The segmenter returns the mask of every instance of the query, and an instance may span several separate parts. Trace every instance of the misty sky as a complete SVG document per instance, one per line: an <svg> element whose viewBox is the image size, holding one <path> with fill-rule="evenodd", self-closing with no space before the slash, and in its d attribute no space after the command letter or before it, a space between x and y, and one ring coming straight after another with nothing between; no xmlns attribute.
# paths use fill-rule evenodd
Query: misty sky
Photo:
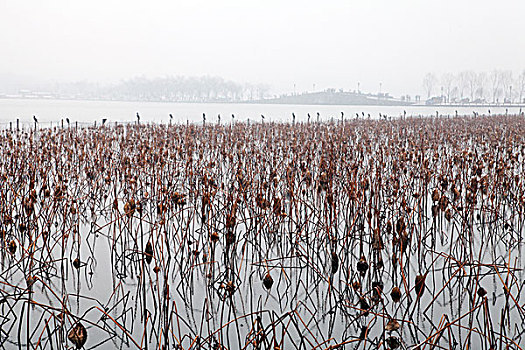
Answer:
<svg viewBox="0 0 525 350"><path fill-rule="evenodd" d="M495 69L509 69L516 73L525 69L524 1L415 1L373 0L297 1L271 0L259 1L239 0L209 1L132 1L93 0L89 1L53 0L0 1L0 75L13 74L52 81L90 80L106 83L142 75L153 77L168 75L216 75L239 82L267 83L276 91L293 91L293 84L297 83L297 92L310 90L315 82L317 90L329 87L355 89L359 80L362 90L377 92L381 81L384 90L394 94L422 92L422 77L428 72L458 72L462 70L489 71Z"/></svg>

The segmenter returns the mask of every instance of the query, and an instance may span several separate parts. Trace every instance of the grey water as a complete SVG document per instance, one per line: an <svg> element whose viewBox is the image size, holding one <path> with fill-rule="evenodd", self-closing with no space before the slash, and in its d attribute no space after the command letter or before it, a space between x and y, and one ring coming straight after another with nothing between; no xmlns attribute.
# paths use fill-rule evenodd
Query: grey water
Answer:
<svg viewBox="0 0 525 350"><path fill-rule="evenodd" d="M287 122L292 121L292 112L296 117L296 121L307 121L309 113L312 121L316 121L318 112L321 121L340 120L342 111L346 119L355 118L356 114L361 118L379 118L380 115L394 118L402 116L435 116L436 112L443 116L463 115L473 115L474 112L480 115L497 114L518 114L523 110L518 107L507 108L498 106L482 107L468 106L464 107L434 106L360 106L257 104L229 103L176 103L154 102L93 101L71 100L4 99L0 99L0 127L7 128L10 122L15 125L17 118L23 125L32 124L34 115L43 127L56 126L63 121L66 126L66 117L73 123L78 122L79 125L92 125L96 122L101 124L103 117L109 122L135 122L137 112L143 122L167 123L171 122L176 123L201 123L203 119L202 114L206 114L206 121L210 123L217 123L219 113L222 123L229 123L233 121L262 121L261 114L265 117L265 121ZM172 113L173 119L169 118Z"/></svg>
<svg viewBox="0 0 525 350"><path fill-rule="evenodd" d="M152 215L139 220L108 213L112 201L100 200L94 211L87 207L93 192L73 178L69 185L80 189L84 201L79 202L81 215L67 215L67 222L58 221L49 228L50 247L37 238L39 249L31 259L37 262L34 267L18 263L29 260L21 249L13 256L2 253L1 293L14 297L21 291L32 271L47 271L35 285L27 303L10 299L1 304L3 330L0 339L5 348L28 348L25 335L31 331L30 339L46 339L47 327L61 330L64 343L67 329L79 318L86 323L89 336L86 349L155 348L163 337L162 326L170 323L170 338L178 340L183 348L200 348L193 343L201 336L209 343L229 344L228 348L259 348L250 342L259 327L274 325L283 335L279 342L281 348L326 348L350 337L356 342L345 344L345 348L368 348L380 343L361 345L358 336L363 323L359 316L357 293L350 291L355 277L350 272L358 259L357 228L344 217L338 217L338 244L347 259L337 273L331 273L326 238L297 234L294 240L288 238L298 228L291 220L266 222L261 236L254 227L256 217L249 207L242 208L236 232L238 242L228 249L221 242L213 251L208 248L208 235L194 209L199 205L192 203L165 219ZM459 325L448 339L457 349L465 343L471 328L473 334L469 343L475 348L486 348L486 333L481 327L487 318L494 320L496 332L502 309L511 315L502 328L511 329L505 337L521 340L522 296L515 290L522 291L524 257L522 249L520 218L504 215L517 231L494 236L497 225L477 220L465 231L458 223L432 220L431 207L427 205L418 213L425 221L421 240L430 244L421 257L414 253L407 262L408 284L413 285L414 277L424 271L432 271L427 278L428 291L417 301L412 292L405 296L402 307L391 301L389 295L393 287L402 284L399 279L383 272L377 272L363 280L364 289L371 294L369 284L380 281L384 284L382 296L379 301L390 315L405 320L398 333L407 345L427 334L439 335L439 325L461 319L454 324ZM114 115L122 115L121 122L132 120L138 107L150 107L139 111L146 121L167 123L160 115L175 107L188 108L181 115L195 115L193 121L198 122L202 110L229 111L247 119L267 107L266 115L283 116L292 112L304 116L312 106L194 105L137 104L106 102L113 105ZM69 117L84 115L83 123L89 123L90 116L103 111L107 103L68 101L79 109ZM368 339L379 339L387 317L371 314L367 321L371 330ZM471 233L468 249L478 255L466 266L455 260L467 249L461 245L465 232ZM314 232L323 219L312 216L312 209L305 207L300 217L305 217L306 231ZM146 240L155 242L154 262L149 265L140 262ZM58 123L52 116L54 101L29 101L50 104L38 114L41 122ZM384 242L384 271L393 271L391 242ZM473 280L487 290L487 309L481 308ZM262 279L267 270L273 275L275 285L268 291L263 288ZM226 298L224 285L231 279L235 284L235 294ZM180 184L184 193L190 193L194 183L186 179ZM330 106L320 112L327 115L340 113L340 106ZM513 299L501 287L516 276L517 280L511 280ZM82 265L78 270L71 265L75 257L80 257ZM64 324L56 315L61 310L68 310ZM153 214L156 200L144 199ZM165 315L177 318L167 323L160 319ZM199 257L192 258L193 249L201 249ZM18 315L28 315L27 328L25 320L17 320ZM371 231L372 227L365 223L361 231ZM238 271L234 278L227 275L230 270ZM345 235L354 239L349 248ZM19 105L21 110L36 107ZM164 274L153 271L157 265ZM25 249L30 250L31 242L26 242ZM415 114L420 110L414 109L406 112ZM223 174L231 181L233 174Z"/></svg>

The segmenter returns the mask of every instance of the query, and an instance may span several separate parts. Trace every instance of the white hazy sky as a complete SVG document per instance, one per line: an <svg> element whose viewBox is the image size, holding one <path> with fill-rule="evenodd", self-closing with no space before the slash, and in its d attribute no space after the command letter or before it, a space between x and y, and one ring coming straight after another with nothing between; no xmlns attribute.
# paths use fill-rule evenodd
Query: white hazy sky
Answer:
<svg viewBox="0 0 525 350"><path fill-rule="evenodd" d="M517 73L525 68L525 36L523 32L525 16L525 0L476 1L360 0L291 1L279 0L250 1L246 0L137 1L93 0L89 1L57 0L0 0L0 74L18 74L28 77L53 81L83 80L109 82L141 75L152 77L167 75L216 75L240 82L269 83L275 91L291 91L295 82L299 91L311 90L314 82L318 90L329 87L353 89L361 82L361 90L376 92L381 81L384 90L396 94L421 92L424 73L458 72L462 70L489 71L495 69L509 69Z"/></svg>

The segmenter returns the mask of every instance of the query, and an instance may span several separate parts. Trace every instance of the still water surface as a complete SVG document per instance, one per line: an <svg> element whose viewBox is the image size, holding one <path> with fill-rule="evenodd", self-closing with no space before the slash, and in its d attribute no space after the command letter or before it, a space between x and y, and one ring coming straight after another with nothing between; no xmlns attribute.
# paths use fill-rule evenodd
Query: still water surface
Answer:
<svg viewBox="0 0 525 350"><path fill-rule="evenodd" d="M99 122L105 117L109 122L131 122L136 120L137 111L143 122L153 122L168 123L172 113L174 123L188 122L202 122L202 113L206 114L208 122L217 122L220 113L222 122L232 122L232 113L237 121L261 121L261 114L265 116L265 121L291 121L293 112L296 116L296 121L307 121L309 112L312 121L316 121L316 113L320 112L320 120L328 121L332 118L339 119L342 111L346 118L354 118L357 112L362 118L363 112L365 117L378 118L380 114L392 117L400 117L406 110L406 115L420 115L425 116L436 115L436 111L441 115L455 115L456 111L460 115L471 115L475 112L481 114L498 113L502 114L507 112L506 107L452 107L430 106L367 106L303 105L254 104L228 103L207 104L199 103L176 103L100 101L0 99L0 126L7 127L11 121L14 126L17 118L24 124L33 123L32 115L36 115L42 126L48 126L52 123L58 123L67 117L72 123L77 122L81 124ZM521 113L521 108L508 108L508 113Z"/></svg>
<svg viewBox="0 0 525 350"><path fill-rule="evenodd" d="M384 348L389 335L403 342L399 348L412 348L431 336L434 347L489 349L494 338L501 344L519 344L523 335L523 217L511 211L517 200L502 194L494 200L482 196L470 221L459 209L451 221L433 217L430 190L438 185L436 176L421 202L412 195L406 197L415 214L407 216L410 227L415 228L402 278L396 267L403 264L392 256L403 256L386 231L381 255L374 251L371 233L375 226L365 218L367 205L353 207L343 189L347 183L368 179L370 166L376 163L376 152L360 153L357 138L348 130L351 147L345 165L361 156L357 180L338 180L339 210L332 226L322 205L325 194L308 187L302 194L304 201L293 202L285 186L287 168L280 167L280 185L267 192L273 207L264 210L253 205L255 200L239 200L235 243L226 244L228 196L240 184L238 163L225 159L212 170L204 167L221 158L204 134L200 134L201 148L187 155L175 151L193 138L173 133L165 167L159 162L141 168L142 142L157 144L165 133L147 133L148 127L60 130L31 134L15 133L25 143L28 136L48 147L36 147L35 152L23 152L28 158L2 163L0 169L7 175L40 160L52 174L62 168L69 178L67 195L61 200L42 199L42 184L48 180L55 190L58 176L40 175L36 220L28 221L29 233L21 234L19 223L25 223L22 202L26 177L9 177L1 182L5 208L12 210L14 223L4 225L6 238L19 244L15 254L1 249L0 348L72 347L66 337L74 323L81 319L89 332L85 349L161 348L161 343L186 349L210 348L259 349L278 343L281 349L321 349L338 344L349 349ZM298 122L319 111L323 120L363 112L373 115L430 115L436 112L430 107L310 106L229 104L184 104L76 101L0 100L0 121L4 126L17 117L28 126L35 113L43 126L67 116L72 122L91 123L105 116L109 121L132 122L138 110L143 121L167 123L171 112L176 122L201 122L202 113L212 116L236 114L237 120L256 119L262 112L269 121L289 120L294 112ZM203 198L194 189L203 187L209 177L226 185L218 191L212 211L205 215ZM157 209L171 181L178 192L187 194L187 204L167 212ZM133 194L143 205L144 214L124 215L131 184L126 185L128 173L133 173L135 183L145 184ZM245 140L240 147L255 149L280 142L286 145L292 137L272 138L269 131L254 145ZM444 168L441 164L455 148L455 144L445 144L438 155L431 149L424 155ZM255 156L293 160L293 152L281 152L279 148L262 148ZM259 168L248 174L253 157L245 154L243 172L255 180L269 177ZM221 140L236 139L245 126L238 123L234 128L222 128ZM379 220L395 222L402 209L393 202ZM420 298L414 292L416 275L428 273L425 292ZM403 181L403 191L421 189L421 177L413 176ZM355 269L361 254L368 256L369 273L360 277ZM327 152L317 151L311 164L315 178L322 176L320 168L314 167ZM143 258L146 242L153 242L153 261L147 264ZM513 169L517 178L523 177L523 155L519 155ZM404 293L400 303L391 301L390 292L399 285ZM457 178L473 173L459 165L450 174ZM401 328L385 331L390 317L400 320ZM262 282L267 272L273 276L274 286L266 290ZM84 169L84 153L100 166ZM365 314L360 300L374 302L373 310ZM88 143L90 137L107 142L99 149ZM283 215L275 212L275 198L282 198ZM334 135L326 125L306 127L325 131L330 138ZM46 139L46 133L56 132L65 148L57 147L58 137ZM405 162L410 171L419 171L419 162ZM388 166L382 170L386 177L399 178ZM211 231L220 233L217 245L210 243ZM394 163L395 153L386 153L386 164ZM455 114L455 108L441 108L440 114ZM131 159L136 163L123 171L118 169ZM221 150L233 148L236 144L223 141ZM332 250L338 256L336 269L330 259ZM388 204L390 190L384 190L381 198ZM486 299L479 298L479 285L485 289ZM499 195L501 175L493 185ZM462 108L457 114L472 113L472 108ZM474 144L475 151L481 151L485 145ZM483 176L493 174L488 165ZM77 269L73 264L76 257L81 263ZM505 113L504 107L490 112ZM48 158L50 148L57 152ZM196 174L205 168L206 176ZM489 113L480 108L476 112Z"/></svg>

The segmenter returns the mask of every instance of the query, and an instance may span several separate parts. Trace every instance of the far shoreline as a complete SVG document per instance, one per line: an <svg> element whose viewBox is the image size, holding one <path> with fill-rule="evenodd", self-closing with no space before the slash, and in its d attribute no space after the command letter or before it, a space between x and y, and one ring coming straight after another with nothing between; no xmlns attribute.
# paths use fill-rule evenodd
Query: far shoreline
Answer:
<svg viewBox="0 0 525 350"><path fill-rule="evenodd" d="M41 98L37 97L33 98L6 96L0 96L0 101L45 101L96 102L118 102L141 103L190 104L208 104L213 105L228 104L261 105L285 105L308 106L356 106L379 107L414 107L437 108L441 107L448 108L467 108L471 107L478 108L488 107L505 108L525 108L525 104L499 104L495 103L479 104L436 104L414 103L409 104L405 103L394 103L397 101L389 101L389 103L371 103L361 104L357 103L353 104L329 103L303 102L299 103L295 103L283 101L277 101L273 99L263 100L224 101L178 101L156 100L142 100L120 99L100 99L80 98L76 99L72 98Z"/></svg>

